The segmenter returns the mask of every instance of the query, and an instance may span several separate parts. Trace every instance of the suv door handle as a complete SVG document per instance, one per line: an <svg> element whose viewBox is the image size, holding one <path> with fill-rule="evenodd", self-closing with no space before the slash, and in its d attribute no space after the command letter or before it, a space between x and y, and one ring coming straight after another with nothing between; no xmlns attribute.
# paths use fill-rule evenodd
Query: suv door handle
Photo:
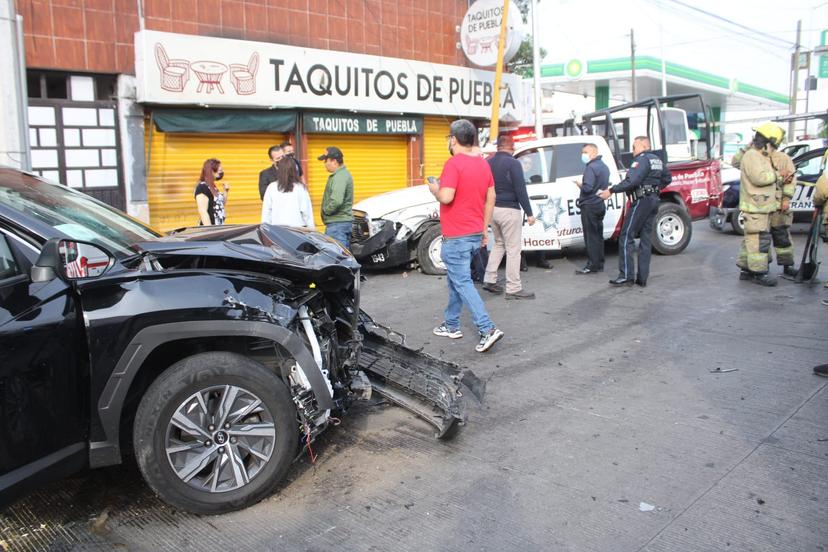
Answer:
<svg viewBox="0 0 828 552"><path fill-rule="evenodd" d="M529 197L532 200L539 200L548 199L548 195L534 195Z"/></svg>

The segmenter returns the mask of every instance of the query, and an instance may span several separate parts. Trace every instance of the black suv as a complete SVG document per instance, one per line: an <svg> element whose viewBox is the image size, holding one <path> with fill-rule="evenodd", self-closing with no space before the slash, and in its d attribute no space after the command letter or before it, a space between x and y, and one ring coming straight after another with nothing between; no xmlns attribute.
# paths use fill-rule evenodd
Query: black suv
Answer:
<svg viewBox="0 0 828 552"><path fill-rule="evenodd" d="M440 437L450 435L465 419L465 396L482 396L482 387L470 372L405 347L401 335L376 324L359 309L360 267L348 251L320 233L285 227L246 225L187 229L166 238L124 214L81 193L13 169L0 167L0 443L0 502L7 502L32 485L84 469L116 464L132 449L145 480L168 504L196 513L220 513L244 507L270 494L291 463L353 398L366 397L374 390L434 424Z"/></svg>

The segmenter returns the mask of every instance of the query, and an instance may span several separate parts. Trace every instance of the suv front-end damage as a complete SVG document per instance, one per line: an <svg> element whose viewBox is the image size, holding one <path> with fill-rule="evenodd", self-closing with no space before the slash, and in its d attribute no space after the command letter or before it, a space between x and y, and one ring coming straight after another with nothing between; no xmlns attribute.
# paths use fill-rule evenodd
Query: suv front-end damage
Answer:
<svg viewBox="0 0 828 552"><path fill-rule="evenodd" d="M299 410L305 414L308 427L319 427L326 423L329 409L345 409L349 401L358 396L370 397L372 389L396 404L408 409L436 427L441 438L447 436L466 420L466 396L481 400L485 388L471 372L406 346L403 335L377 323L358 308L361 283L360 266L351 255L334 241L317 233L266 225L250 227L228 227L218 231L196 230L175 237L187 239L186 251L201 256L200 265L226 269L251 269L247 262L253 255L260 264L258 270L278 278L287 278L296 297L288 305L296 316L286 324L295 335L301 335L314 359L312 366L282 366L282 372L293 384ZM262 307L236 303L251 316L260 315L272 319ZM320 372L326 382L325 388L312 388L308 372ZM175 248L153 247L157 255L175 256L183 250L180 243ZM207 238L211 240L221 237L200 251L191 247ZM284 302L284 296L274 297L275 305ZM227 297L224 301L231 306L235 299ZM311 408L308 400L311 395L316 406ZM372 385L366 388L364 375Z"/></svg>
<svg viewBox="0 0 828 552"><path fill-rule="evenodd" d="M2 306L0 346L16 351L3 365L8 378L37 385L20 385L15 409L0 431L13 440L0 464L0 504L49 478L122 462L125 450L132 450L145 481L163 500L180 509L201 514L217 514L250 506L273 492L301 451L350 407L353 401L377 392L434 424L438 437L450 436L465 420L467 399L482 396L482 387L469 372L405 347L401 336L378 325L360 310L360 264L337 242L317 232L285 227L251 225L190 228L165 236L80 192L10 169L0 167L0 221L11 300Z"/></svg>
<svg viewBox="0 0 828 552"><path fill-rule="evenodd" d="M360 266L350 254L327 236L297 229L263 225L188 230L162 240L137 244L140 253L125 262L126 270L117 277L135 276L137 284L117 288L120 303L149 305L140 329L127 344L97 403L104 437L93 445L92 464L107 465L119 457L117 432L124 414L120 407L159 347L201 339L208 340L162 374L145 392L135 416L135 449L143 474L155 491L171 504L199 513L215 513L232 510L258 500L258 492L235 506L229 503L207 505L191 492L226 488L238 493L245 485L245 466L253 466L258 478L271 477L261 463L280 454L279 424L292 425L293 442L284 445L293 459L357 400L370 398L375 393L408 410L435 427L437 438L449 438L465 423L469 399L481 401L485 386L469 371L406 346L402 335L377 323L359 308L361 281ZM85 297L91 347L107 341L108 316L118 314L103 278L80 286ZM266 384L254 383L223 388L218 382L257 377L251 361L277 377L287 392L293 413L292 423L276 415L284 404L267 405ZM167 398L163 392L179 383L165 381L169 371L193 379L194 364L219 366L220 370L200 384L181 384L181 392ZM165 448L174 475L189 486L177 494L170 491L170 478L153 473L153 466L164 461L155 451ZM190 288L202 301L184 313L180 306L193 300L181 292ZM243 469L235 473L221 467L225 454ZM177 295L159 300L160 290L171 290L170 280L176 280ZM242 347L222 345L236 336L252 340ZM272 477L275 482L284 475L284 465ZM242 417L220 415L235 408ZM170 403L168 410L149 405ZM229 424L225 434L216 421ZM159 431L166 439L152 443ZM177 316L187 322L169 322ZM217 353L239 355L229 359Z"/></svg>

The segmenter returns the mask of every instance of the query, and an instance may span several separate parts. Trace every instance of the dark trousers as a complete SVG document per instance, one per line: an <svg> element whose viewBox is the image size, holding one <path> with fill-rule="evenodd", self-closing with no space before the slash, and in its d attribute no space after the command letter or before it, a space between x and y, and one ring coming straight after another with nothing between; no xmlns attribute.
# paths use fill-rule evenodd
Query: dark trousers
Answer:
<svg viewBox="0 0 828 552"><path fill-rule="evenodd" d="M619 276L629 280L636 279L645 284L648 278L651 253L651 246L653 226L659 203L659 197L655 194L642 197L631 205L624 222L619 239ZM636 276L634 253L636 236L640 238L638 260L638 271Z"/></svg>
<svg viewBox="0 0 828 552"><path fill-rule="evenodd" d="M604 261L603 221L606 211L606 205L602 200L600 203L580 205L581 213L581 220L585 244L588 258L587 267L592 269L599 270L603 269Z"/></svg>

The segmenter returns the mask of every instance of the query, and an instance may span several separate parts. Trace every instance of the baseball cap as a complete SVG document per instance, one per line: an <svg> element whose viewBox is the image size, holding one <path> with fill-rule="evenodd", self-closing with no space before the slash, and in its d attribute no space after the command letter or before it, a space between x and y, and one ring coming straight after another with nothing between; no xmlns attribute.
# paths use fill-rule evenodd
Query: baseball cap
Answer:
<svg viewBox="0 0 828 552"><path fill-rule="evenodd" d="M343 153L339 148L335 147L327 147L325 153L317 158L321 161L328 159L332 159L336 160L341 163L343 162Z"/></svg>

